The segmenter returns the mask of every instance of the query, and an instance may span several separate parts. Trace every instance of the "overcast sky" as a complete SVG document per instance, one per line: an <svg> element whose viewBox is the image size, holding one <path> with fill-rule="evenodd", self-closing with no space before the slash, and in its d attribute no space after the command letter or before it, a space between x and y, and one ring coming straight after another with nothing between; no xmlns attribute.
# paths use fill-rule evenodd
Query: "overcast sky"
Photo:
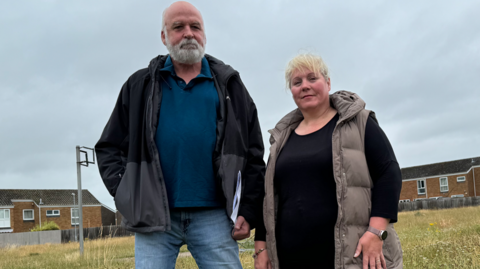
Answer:
<svg viewBox="0 0 480 269"><path fill-rule="evenodd" d="M332 91L347 90L357 93L376 114L381 126L389 138L401 167L405 167L480 156L480 26L480 1L303 1L299 0L249 1L191 1L202 12L205 22L207 38L206 52L237 68L256 104L268 155L268 131L284 115L296 107L285 86L283 73L286 62L299 52L307 50L320 54L331 68ZM172 1L45 1L0 1L0 188L56 189L76 188L75 145L94 147L112 111L121 86L134 71L146 67L152 58L167 51L160 39L161 13ZM83 188L89 190L104 204L114 208L113 200L107 192L99 175L97 166L82 168Z"/></svg>

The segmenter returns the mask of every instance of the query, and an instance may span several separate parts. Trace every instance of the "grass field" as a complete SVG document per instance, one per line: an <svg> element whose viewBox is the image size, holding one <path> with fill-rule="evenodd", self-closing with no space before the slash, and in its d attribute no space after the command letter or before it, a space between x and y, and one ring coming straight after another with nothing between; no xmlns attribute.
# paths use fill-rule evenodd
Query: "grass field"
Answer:
<svg viewBox="0 0 480 269"><path fill-rule="evenodd" d="M444 268L480 268L480 207L471 207L469 208L408 212L400 213L398 223L395 227L399 235L404 253L404 268L425 268L429 269ZM48 244L31 246L11 247L0 249L0 268L16 269L25 268L50 268L54 269L75 268L134 268L134 237L125 237L124 238L102 239L85 242L85 248L84 257L80 257L78 253L78 244L74 243L53 245ZM183 269L198 268L192 257L178 257L176 268ZM253 269L253 260L249 251L240 254L241 261L245 269ZM241 247L249 249L253 247L251 240L242 242ZM181 250L186 253L187 249L185 245Z"/></svg>

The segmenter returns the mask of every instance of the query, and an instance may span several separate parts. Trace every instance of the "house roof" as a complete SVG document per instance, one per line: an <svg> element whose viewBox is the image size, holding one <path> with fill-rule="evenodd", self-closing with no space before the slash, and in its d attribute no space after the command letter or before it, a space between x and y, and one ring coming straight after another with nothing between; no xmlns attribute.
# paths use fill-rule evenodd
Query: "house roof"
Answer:
<svg viewBox="0 0 480 269"><path fill-rule="evenodd" d="M0 206L13 206L12 200L33 200L38 206L40 203L40 199L42 199L42 206L55 205L73 205L73 197L72 193L75 193L75 204L78 204L78 191L75 189L55 189L51 190L33 189L0 189ZM82 201L83 205L102 205L88 190L82 190Z"/></svg>
<svg viewBox="0 0 480 269"><path fill-rule="evenodd" d="M443 175L459 173L466 172L473 166L480 166L480 157L473 157L475 158L470 158L438 163L424 165L404 168L401 169L402 175L402 180L409 179L413 179L426 177Z"/></svg>

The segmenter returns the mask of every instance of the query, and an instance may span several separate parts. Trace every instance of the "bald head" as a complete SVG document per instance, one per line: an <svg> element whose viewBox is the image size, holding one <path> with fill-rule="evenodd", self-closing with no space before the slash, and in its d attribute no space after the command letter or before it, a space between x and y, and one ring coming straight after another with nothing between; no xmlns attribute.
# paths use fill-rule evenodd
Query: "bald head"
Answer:
<svg viewBox="0 0 480 269"><path fill-rule="evenodd" d="M167 26L170 26L174 23L171 21L178 17L197 17L203 29L204 27L203 17L198 9L190 3L183 1L179 1L173 3L168 7L164 10L162 17L162 31L167 31Z"/></svg>

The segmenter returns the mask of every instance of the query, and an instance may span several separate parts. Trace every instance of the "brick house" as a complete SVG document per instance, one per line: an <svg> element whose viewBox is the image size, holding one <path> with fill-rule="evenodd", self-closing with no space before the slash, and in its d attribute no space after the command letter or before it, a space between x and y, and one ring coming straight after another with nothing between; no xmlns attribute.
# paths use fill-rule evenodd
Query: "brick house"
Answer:
<svg viewBox="0 0 480 269"><path fill-rule="evenodd" d="M471 158L446 162L403 168L401 170L403 183L400 198L400 202L405 202L423 199L435 199L447 197L468 197L480 195L480 157Z"/></svg>
<svg viewBox="0 0 480 269"><path fill-rule="evenodd" d="M62 230L67 229L71 229L77 226L79 221L77 208L78 204L77 190L37 190L15 189L0 189L0 233L5 232L27 232L39 223L43 224L48 221L54 221ZM83 228L98 227L104 225L115 225L116 212L101 203L87 190L82 190L83 210ZM75 196L71 194L75 192Z"/></svg>

